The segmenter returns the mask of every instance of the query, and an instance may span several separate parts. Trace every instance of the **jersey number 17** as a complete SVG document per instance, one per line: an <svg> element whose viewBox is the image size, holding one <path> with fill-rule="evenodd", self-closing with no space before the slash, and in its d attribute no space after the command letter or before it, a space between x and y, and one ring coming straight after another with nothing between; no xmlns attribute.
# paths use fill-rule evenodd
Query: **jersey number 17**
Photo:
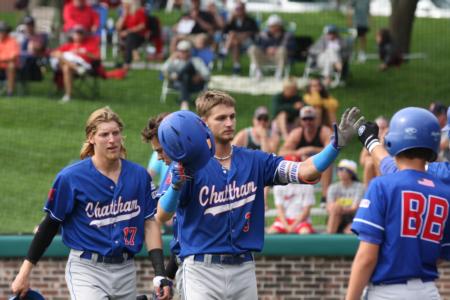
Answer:
<svg viewBox="0 0 450 300"><path fill-rule="evenodd" d="M428 200L422 193L411 191L404 191L402 194L402 213L401 236L406 237L416 237L420 236L421 239L437 243L440 243L444 232L445 224L448 216L449 208L449 204L446 199L431 195L428 196Z"/></svg>

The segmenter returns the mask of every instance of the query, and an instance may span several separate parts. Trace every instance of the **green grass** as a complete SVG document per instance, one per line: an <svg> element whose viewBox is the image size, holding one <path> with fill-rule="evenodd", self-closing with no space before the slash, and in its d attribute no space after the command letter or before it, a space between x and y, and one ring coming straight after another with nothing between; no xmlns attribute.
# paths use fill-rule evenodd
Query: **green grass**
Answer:
<svg viewBox="0 0 450 300"><path fill-rule="evenodd" d="M83 99L76 96L74 100L64 106L58 103L59 97L49 96L52 92L49 75L46 82L31 84L28 96L11 99L0 98L0 218L1 222L0 233L19 233L30 232L43 215L41 210L49 188L56 173L71 161L77 158L83 139L84 122L89 114L97 108L107 105L119 113L126 125L125 132L129 158L143 165L147 164L150 150L148 145L142 144L139 134L148 117L163 111L170 111L178 108L174 97L169 96L166 104L160 104L159 99L161 82L157 71L133 71L127 79L122 81L101 81L101 96L94 100ZM415 19L412 51L427 53L428 59L410 61L400 68L381 73L377 71L378 61L370 61L365 64L352 64L351 69L351 77L346 87L333 90L332 94L340 101L339 113L351 105L358 105L369 120L381 114L390 116L401 107L410 106L418 106L427 107L430 101L437 100L449 104L450 87L449 80L450 61L449 57L450 41L450 20ZM318 36L324 24L335 23L341 25L347 24L345 17L337 13L323 13L321 14L307 14L283 15L286 19L297 22L297 33ZM254 108L259 105L269 105L271 97L233 94L237 101L238 129L249 125ZM374 35L376 29L387 25L387 18L374 18L369 38L369 52L375 52ZM342 152L341 156L358 160L360 144L356 141ZM176 19L176 15L160 14L162 21L165 25L172 24ZM0 19L6 19L12 24L18 18L0 13ZM303 70L303 64L297 64L293 75L300 75ZM231 69L230 61L226 61L224 73L229 73Z"/></svg>

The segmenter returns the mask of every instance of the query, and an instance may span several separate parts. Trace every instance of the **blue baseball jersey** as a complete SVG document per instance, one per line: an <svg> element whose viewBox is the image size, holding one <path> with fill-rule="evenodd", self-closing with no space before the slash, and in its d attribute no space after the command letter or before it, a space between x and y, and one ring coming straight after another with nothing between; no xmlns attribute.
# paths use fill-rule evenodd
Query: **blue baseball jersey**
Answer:
<svg viewBox="0 0 450 300"><path fill-rule="evenodd" d="M262 152L234 146L229 170L225 169L216 159L211 159L205 167L195 173L192 180L186 182L181 191L180 200L177 211L178 232L181 249L180 256L184 257L195 254L212 254L216 253L231 254L239 254L249 251L261 251L264 240L264 187L274 184L277 166L284 158Z"/></svg>
<svg viewBox="0 0 450 300"><path fill-rule="evenodd" d="M450 188L441 181L427 173L414 170L403 170L393 174L377 177L372 180L364 197L360 204L352 224L352 230L358 235L360 240L380 246L377 264L371 278L371 282L375 284L386 283L397 283L413 278L420 278L427 281L436 279L438 275L436 264L439 258L449 259L450 255L450 227L448 223Z"/></svg>
<svg viewBox="0 0 450 300"><path fill-rule="evenodd" d="M432 162L427 165L427 172L438 178L447 185L450 186L450 162ZM380 163L380 171L382 175L386 174L390 174L398 171L398 169L393 158L390 156L386 156Z"/></svg>
<svg viewBox="0 0 450 300"><path fill-rule="evenodd" d="M172 182L172 174L171 172L176 162L173 162L166 168L166 172L162 178L160 185L158 189L158 194L157 199L159 199L167 190L170 186ZM172 253L178 255L180 251L180 247L178 239L178 232L176 215L174 215L172 221L173 234L173 238L170 243L170 248Z"/></svg>
<svg viewBox="0 0 450 300"><path fill-rule="evenodd" d="M65 245L75 250L90 251L109 256L119 256L124 252L134 254L140 251L144 238L144 221L153 216L156 210L156 203L153 199L156 195L151 179L145 168L126 160L122 160L122 168L117 184L99 172L95 167L90 157L65 168L58 174L49 193L48 199L44 209L54 219L62 223L62 237Z"/></svg>

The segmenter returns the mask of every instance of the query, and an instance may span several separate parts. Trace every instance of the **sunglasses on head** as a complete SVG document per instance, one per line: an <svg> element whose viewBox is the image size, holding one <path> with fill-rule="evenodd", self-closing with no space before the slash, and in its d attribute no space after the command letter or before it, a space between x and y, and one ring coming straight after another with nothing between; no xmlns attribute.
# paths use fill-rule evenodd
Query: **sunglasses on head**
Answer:
<svg viewBox="0 0 450 300"><path fill-rule="evenodd" d="M269 116L267 115L261 115L257 117L257 120L260 121L267 121L269 120Z"/></svg>

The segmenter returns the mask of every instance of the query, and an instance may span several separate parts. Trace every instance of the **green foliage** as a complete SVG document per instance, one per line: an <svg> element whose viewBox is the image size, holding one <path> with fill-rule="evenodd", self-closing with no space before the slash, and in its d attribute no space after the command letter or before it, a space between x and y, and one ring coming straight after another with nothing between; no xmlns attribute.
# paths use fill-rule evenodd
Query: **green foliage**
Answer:
<svg viewBox="0 0 450 300"><path fill-rule="evenodd" d="M119 113L126 125L125 132L129 158L145 166L149 157L150 147L140 141L140 132L149 117L163 111L177 110L176 96L169 95L166 105L159 102L161 83L158 71L132 71L124 81L100 81L101 96L93 100L79 98L81 93L75 92L75 98L68 104L57 103L61 95L55 96L50 74L46 74L46 82L30 84L27 96L22 96L11 99L0 98L0 183L0 205L1 233L30 232L43 215L41 210L55 174L67 164L78 158L79 150L84 139L84 123L88 115L95 109L107 105ZM417 19L414 25L412 51L425 53L428 59L412 60L397 69L381 72L377 71L378 60L371 60L364 64L352 64L350 78L346 87L336 89L331 92L340 102L339 113L349 106L358 105L369 120L381 114L390 117L399 108L407 106L427 106L430 101L439 100L449 104L450 89L448 71L450 67L449 53L450 45L450 20ZM347 18L335 12L331 13L283 15L286 19L297 23L297 33L311 35L317 38L325 24L334 23L344 27ZM249 125L255 107L259 105L270 105L271 97L234 94L237 101L238 130ZM374 37L376 30L387 24L387 18L374 18L368 38L369 52L376 53ZM356 140L339 156L357 160L361 147ZM158 13L164 25L173 24L180 14ZM14 16L0 14L0 19L6 19L12 24L17 21ZM303 71L303 63L295 66L294 75L300 76ZM231 63L227 59L224 72L231 74ZM248 60L244 60L244 66L248 66Z"/></svg>

